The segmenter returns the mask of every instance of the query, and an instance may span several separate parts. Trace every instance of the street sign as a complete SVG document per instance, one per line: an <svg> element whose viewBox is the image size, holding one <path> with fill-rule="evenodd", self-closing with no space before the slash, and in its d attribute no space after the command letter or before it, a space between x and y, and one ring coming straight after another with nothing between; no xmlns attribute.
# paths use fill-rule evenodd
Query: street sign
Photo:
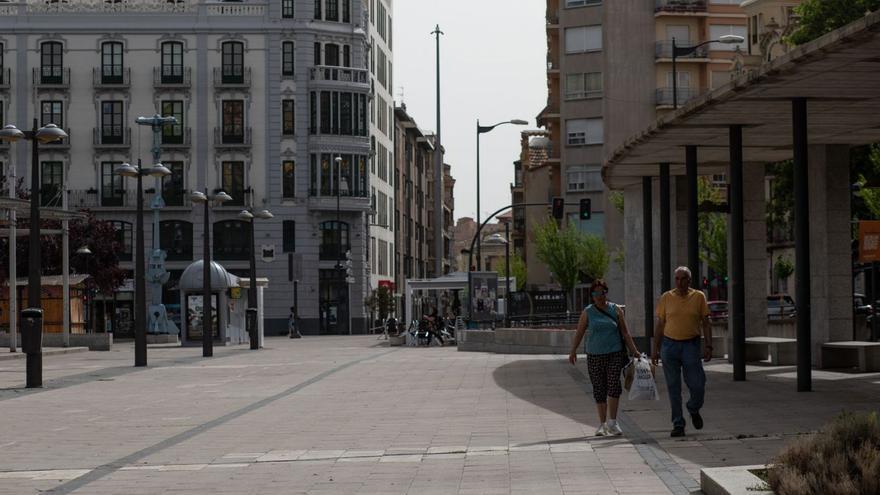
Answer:
<svg viewBox="0 0 880 495"><path fill-rule="evenodd" d="M880 221L859 221L859 262L864 263L880 261Z"/></svg>

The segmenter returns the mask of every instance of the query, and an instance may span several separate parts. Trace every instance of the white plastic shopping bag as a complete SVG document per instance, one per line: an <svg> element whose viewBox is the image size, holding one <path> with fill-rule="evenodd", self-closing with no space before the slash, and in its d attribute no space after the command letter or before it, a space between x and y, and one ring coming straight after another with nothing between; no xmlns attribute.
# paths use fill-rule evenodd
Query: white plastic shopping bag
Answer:
<svg viewBox="0 0 880 495"><path fill-rule="evenodd" d="M654 378L650 361L644 353L633 363L635 375L628 397L629 400L659 400L659 396Z"/></svg>

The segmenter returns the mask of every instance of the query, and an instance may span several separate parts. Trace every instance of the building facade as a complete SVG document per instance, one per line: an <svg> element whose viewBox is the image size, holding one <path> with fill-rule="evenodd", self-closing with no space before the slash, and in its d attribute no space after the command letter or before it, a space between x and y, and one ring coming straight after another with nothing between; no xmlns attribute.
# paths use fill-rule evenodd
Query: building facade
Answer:
<svg viewBox="0 0 880 495"><path fill-rule="evenodd" d="M133 123L138 116L175 116L178 123L163 128L161 162L173 172L161 181L146 180L146 205L160 191L166 206L160 211L158 232L171 280L166 284L164 303L176 305L175 281L185 267L203 256L203 212L189 201L191 191L226 192L234 199L211 211L212 257L234 274L247 277L250 246L247 224L237 218L241 209L270 209L275 218L256 222L257 276L270 279L264 298L266 333L285 332L290 308L297 302L301 333L362 333L367 325L363 301L372 284L369 240L389 234L375 232L370 224L372 188L388 191L372 172L378 160L371 153L371 141L389 143L391 114L375 102L391 88L391 0L274 0L266 2L238 2L131 0L121 3L72 0L55 3L28 1L3 6L0 15L4 83L0 92L4 122L28 129L33 118L41 125L53 122L66 130L71 138L40 148L40 182L45 204L57 204L66 193L70 208L87 208L115 224L124 243L123 267L132 269L135 186L114 171L123 162L151 164L151 130ZM0 160L13 164L18 177L29 177L28 150L20 145L0 150ZM120 293L118 309L130 308L130 294ZM350 259L353 282L347 284L344 267ZM153 228L145 228L146 246L152 244Z"/></svg>

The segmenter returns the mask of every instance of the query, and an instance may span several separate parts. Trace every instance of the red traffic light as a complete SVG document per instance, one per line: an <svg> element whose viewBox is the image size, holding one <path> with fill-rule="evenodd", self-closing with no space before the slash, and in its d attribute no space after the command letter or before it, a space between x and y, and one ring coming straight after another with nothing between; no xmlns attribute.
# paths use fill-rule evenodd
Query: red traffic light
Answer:
<svg viewBox="0 0 880 495"><path fill-rule="evenodd" d="M555 219L559 220L563 219L564 215L564 198L558 197L552 198L552 215Z"/></svg>

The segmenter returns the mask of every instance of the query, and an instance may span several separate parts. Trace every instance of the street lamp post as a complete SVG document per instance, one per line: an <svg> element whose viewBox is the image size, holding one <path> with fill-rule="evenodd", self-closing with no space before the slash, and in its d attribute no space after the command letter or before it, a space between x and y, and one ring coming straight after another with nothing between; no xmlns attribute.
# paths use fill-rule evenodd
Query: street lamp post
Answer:
<svg viewBox="0 0 880 495"><path fill-rule="evenodd" d="M146 306L145 267L144 252L145 248L144 237L144 203L142 179L145 175L154 177L158 179L171 174L170 170L158 162L149 168L143 168L139 158L136 167L124 162L116 171L117 174L124 177L136 178L136 202L137 206L136 227L135 266L135 367L147 366L146 317ZM154 231L153 235L157 236L159 231Z"/></svg>
<svg viewBox="0 0 880 495"><path fill-rule="evenodd" d="M94 333L93 313L93 303L92 299L93 293L92 289L87 289L88 301L87 312L87 316L90 328L85 329L87 330L91 330L91 333ZM76 250L76 254L85 256L85 262L86 264L85 269L88 274L89 270L89 261L93 253L86 244Z"/></svg>
<svg viewBox="0 0 880 495"><path fill-rule="evenodd" d="M527 121L519 119L515 119L498 123L490 126L481 126L478 118L476 130L476 211L476 222L479 226L481 221L480 204L480 135L491 131L498 126L506 124L521 125L528 125ZM478 238L477 245L477 270L481 270L481 243Z"/></svg>
<svg viewBox="0 0 880 495"><path fill-rule="evenodd" d="M336 167L336 196L337 200L336 219L336 227L337 237L336 241L337 247L337 262L336 266L337 276L337 283L341 280L345 282L346 291L345 304L346 319L348 328L348 333L352 334L350 311L350 288L347 279L344 275L346 271L346 267L343 263L343 252L341 218L340 197L343 192L341 168L342 170L343 158L338 155L334 160ZM341 320L338 309L337 310L337 331ZM347 182L344 193L348 195L348 185ZM340 288L339 292L342 292Z"/></svg>
<svg viewBox="0 0 880 495"><path fill-rule="evenodd" d="M48 124L40 128L37 127L37 119L33 118L32 131L21 131L13 125L6 125L0 132L0 140L13 142L22 139L32 141L31 165L30 230L29 235L29 260L28 307L22 313L22 349L26 355L26 388L42 388L42 316L40 295L41 289L40 204L39 182L38 143L50 143L67 137L66 133L54 124Z"/></svg>
<svg viewBox="0 0 880 495"><path fill-rule="evenodd" d="M486 244L499 245L505 245L505 318L504 316L505 327L509 326L510 285L510 259L509 222L505 222L505 236L503 237L497 233L490 235L486 240Z"/></svg>
<svg viewBox="0 0 880 495"><path fill-rule="evenodd" d="M211 298L211 263L210 240L210 205L212 201L218 204L232 200L231 196L222 191L210 196L206 187L205 192L195 191L190 196L192 203L204 203L203 262L203 303L202 336L203 357L213 357L213 332Z"/></svg>
<svg viewBox="0 0 880 495"><path fill-rule="evenodd" d="M248 290L247 329L250 341L250 350L256 350L260 347L257 316L258 312L257 305L256 272L256 266L255 223L256 219L270 219L275 216L268 210L264 209L258 212L253 212L246 209L239 212L239 218L244 221L249 222L250 241L249 274L250 280Z"/></svg>
<svg viewBox="0 0 880 495"><path fill-rule="evenodd" d="M677 68L676 61L678 56L684 56L695 52L700 47L715 42L726 44L740 44L746 40L741 36L735 35L722 35L718 39L705 41L693 46L683 47L677 46L675 37L672 38L672 69L673 109L678 109L677 84Z"/></svg>

